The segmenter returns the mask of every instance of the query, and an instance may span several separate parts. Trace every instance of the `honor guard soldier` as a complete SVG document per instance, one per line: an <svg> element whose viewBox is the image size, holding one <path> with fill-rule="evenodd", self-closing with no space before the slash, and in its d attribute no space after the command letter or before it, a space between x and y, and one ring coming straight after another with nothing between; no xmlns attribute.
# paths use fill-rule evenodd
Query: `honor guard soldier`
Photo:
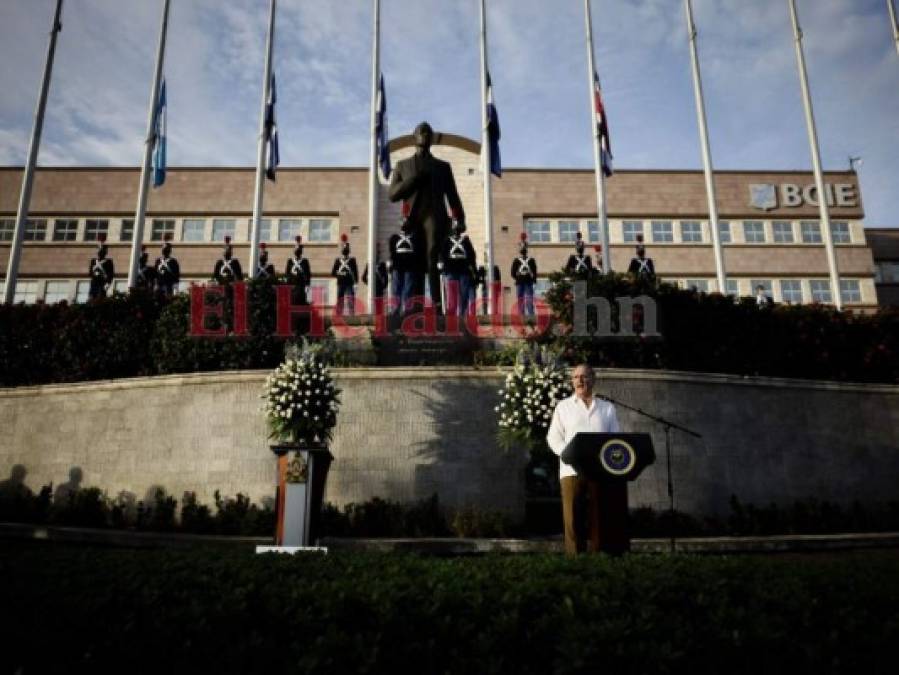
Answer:
<svg viewBox="0 0 899 675"><path fill-rule="evenodd" d="M476 274L476 254L469 238L465 232L465 226L459 220L453 220L451 233L445 241L440 253L439 266L443 273L447 283L446 304L446 314L463 316L467 313L470 299L470 293ZM453 282L454 290L450 292L449 282Z"/></svg>
<svg viewBox="0 0 899 675"><path fill-rule="evenodd" d="M170 235L167 235L161 250L161 256L157 258L154 265L156 281L156 288L157 292L166 297L171 297L174 293L177 286L180 280L180 266L177 259L172 256L172 246L170 242Z"/></svg>
<svg viewBox="0 0 899 675"><path fill-rule="evenodd" d="M383 298L387 289L389 278L388 264L381 260L381 253L380 244L376 243L374 290L374 298ZM368 269L367 263L362 275L362 281L367 285L369 284ZM371 308L373 314L375 308Z"/></svg>
<svg viewBox="0 0 899 675"><path fill-rule="evenodd" d="M655 280L655 273L653 259L645 257L645 248L642 235L637 235L636 256L631 261L627 272L639 280L646 280L652 282Z"/></svg>
<svg viewBox="0 0 899 675"><path fill-rule="evenodd" d="M511 268L511 276L516 286L517 306L520 314L526 316L534 316L533 290L537 277L537 265L535 260L528 255L527 234L522 231L519 246L519 256L513 260Z"/></svg>
<svg viewBox="0 0 899 675"><path fill-rule="evenodd" d="M293 286L292 295L292 302L295 304L307 304L307 292L311 279L311 269L308 259L303 257L303 250L302 237L298 235L295 237L296 245L294 251L293 256L287 260L285 272L289 283Z"/></svg>
<svg viewBox="0 0 899 675"><path fill-rule="evenodd" d="M143 245L141 254L139 260L137 276L135 284L135 288L141 289L147 291L152 291L155 286L156 276L156 272L154 268L148 264L148 254L146 245Z"/></svg>
<svg viewBox="0 0 899 675"><path fill-rule="evenodd" d="M603 262L602 253L602 245L597 243L594 247L595 257L594 268L594 272L599 275L604 274Z"/></svg>
<svg viewBox="0 0 899 675"><path fill-rule="evenodd" d="M106 296L109 287L112 283L114 278L114 265L112 260L106 257L108 251L105 241L105 234L100 234L98 238L99 243L97 249L96 257L91 258L89 268L90 287L89 290L89 298L94 299Z"/></svg>
<svg viewBox="0 0 899 675"><path fill-rule="evenodd" d="M760 284L756 286L756 294L755 298L758 309L765 309L773 306L773 301L767 293L764 285Z"/></svg>
<svg viewBox="0 0 899 675"><path fill-rule="evenodd" d="M268 262L268 253L266 244L264 242L259 244L260 253L257 265L257 269L254 278L261 279L274 280L275 276L275 269L273 265Z"/></svg>
<svg viewBox="0 0 899 675"><path fill-rule="evenodd" d="M395 233L390 237L388 245L389 263L392 279L392 293L397 305L395 313L400 316L406 311L411 311L413 298L422 294L423 290L424 268L421 263L423 251L423 245L420 235L413 230L412 224L408 218L403 218L399 233Z"/></svg>
<svg viewBox="0 0 899 675"><path fill-rule="evenodd" d="M483 259L485 263L477 267L477 285L481 287L482 310L482 314L487 315L489 312L489 289L486 270L487 260L487 253L485 249ZM501 275L499 265L494 265L492 282L497 283L501 282Z"/></svg>
<svg viewBox="0 0 899 675"><path fill-rule="evenodd" d="M335 308L336 314L341 315L345 312L352 316L355 308L355 286L358 280L358 270L356 259L350 256L350 245L346 234L341 234L341 255L335 259L332 269L332 276L337 279L337 302Z"/></svg>
<svg viewBox="0 0 899 675"><path fill-rule="evenodd" d="M575 246L576 250L575 254L570 255L565 267L566 274L574 278L587 278L592 275L593 269L592 261L589 255L584 254L585 246L580 231L576 236L576 241Z"/></svg>
<svg viewBox="0 0 899 675"><path fill-rule="evenodd" d="M216 261L213 273L213 277L216 282L223 285L243 280L242 269L238 259L233 258L233 255L230 236L225 236L225 246L223 252L223 257Z"/></svg>

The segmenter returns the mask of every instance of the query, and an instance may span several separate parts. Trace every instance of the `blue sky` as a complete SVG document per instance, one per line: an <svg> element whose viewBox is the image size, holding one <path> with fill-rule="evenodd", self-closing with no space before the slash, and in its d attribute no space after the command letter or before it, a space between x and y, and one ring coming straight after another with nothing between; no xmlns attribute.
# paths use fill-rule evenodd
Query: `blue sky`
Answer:
<svg viewBox="0 0 899 675"><path fill-rule="evenodd" d="M865 158L859 171L869 226L899 226L899 60L890 31L886 0L797 0L824 167L843 170L850 154ZM43 165L139 165L162 0L66 0L39 163ZM693 0L714 162L716 169L811 169L787 0ZM488 0L490 66L503 132L503 164L515 167L592 167L592 154L582 0ZM254 165L268 0L173 0L167 56L169 159L171 165ZM371 25L371 0L279 0L276 53L282 164L308 166L364 166L368 163ZM592 0L597 64L603 83L617 168L701 168L682 0ZM426 118L439 130L479 137L478 0L382 0L382 69L386 78L391 136L406 133ZM54 0L0 0L0 165L24 164Z"/></svg>

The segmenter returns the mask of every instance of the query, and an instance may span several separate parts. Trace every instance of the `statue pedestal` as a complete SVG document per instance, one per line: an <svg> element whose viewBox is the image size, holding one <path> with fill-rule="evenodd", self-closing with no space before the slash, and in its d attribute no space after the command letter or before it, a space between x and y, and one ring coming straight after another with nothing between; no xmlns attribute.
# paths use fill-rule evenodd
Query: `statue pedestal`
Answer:
<svg viewBox="0 0 899 675"><path fill-rule="evenodd" d="M318 529L327 475L333 457L327 447L293 443L281 443L270 447L277 457L278 466L277 521L275 542L278 547L292 548L297 547L304 548L312 546L318 537Z"/></svg>

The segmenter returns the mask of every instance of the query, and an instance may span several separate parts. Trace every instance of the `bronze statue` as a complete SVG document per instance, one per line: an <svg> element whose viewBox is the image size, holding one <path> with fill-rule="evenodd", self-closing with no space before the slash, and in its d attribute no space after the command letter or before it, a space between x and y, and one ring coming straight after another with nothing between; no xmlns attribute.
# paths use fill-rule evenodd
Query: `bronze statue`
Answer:
<svg viewBox="0 0 899 675"><path fill-rule="evenodd" d="M421 272L426 272L433 302L439 314L442 310L441 277L438 265L443 245L450 231L450 214L446 213L448 203L452 219L458 221L464 228L465 216L450 164L434 157L429 151L434 139L434 131L427 122L422 122L414 130L416 153L411 157L398 162L393 172L389 189L389 198L394 202L402 200L408 203L409 209L408 219L413 233L420 233L425 246L418 265Z"/></svg>

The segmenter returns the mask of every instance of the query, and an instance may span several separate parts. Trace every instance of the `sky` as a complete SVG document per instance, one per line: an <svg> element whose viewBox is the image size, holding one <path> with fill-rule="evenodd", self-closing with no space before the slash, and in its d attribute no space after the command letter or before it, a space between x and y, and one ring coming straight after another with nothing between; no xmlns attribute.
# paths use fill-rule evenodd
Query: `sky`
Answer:
<svg viewBox="0 0 899 675"><path fill-rule="evenodd" d="M845 170L850 155L864 158L858 170L868 227L899 226L899 59L890 28L886 0L797 0L824 169ZM38 164L43 165L140 165L162 0L66 0ZM693 0L714 168L724 170L812 170L787 0ZM593 160L583 0L488 0L488 53L502 132L501 151L505 167L593 168ZM172 0L166 59L169 166L255 166L269 0ZM278 82L278 117L282 166L368 166L372 29L372 0L278 0L274 64ZM616 169L700 169L702 165L682 0L592 0L596 64L602 81ZM428 119L437 130L480 139L479 0L381 0L381 66L386 82L390 136L408 134L418 122ZM0 165L22 165L25 161L55 0L0 0Z"/></svg>

